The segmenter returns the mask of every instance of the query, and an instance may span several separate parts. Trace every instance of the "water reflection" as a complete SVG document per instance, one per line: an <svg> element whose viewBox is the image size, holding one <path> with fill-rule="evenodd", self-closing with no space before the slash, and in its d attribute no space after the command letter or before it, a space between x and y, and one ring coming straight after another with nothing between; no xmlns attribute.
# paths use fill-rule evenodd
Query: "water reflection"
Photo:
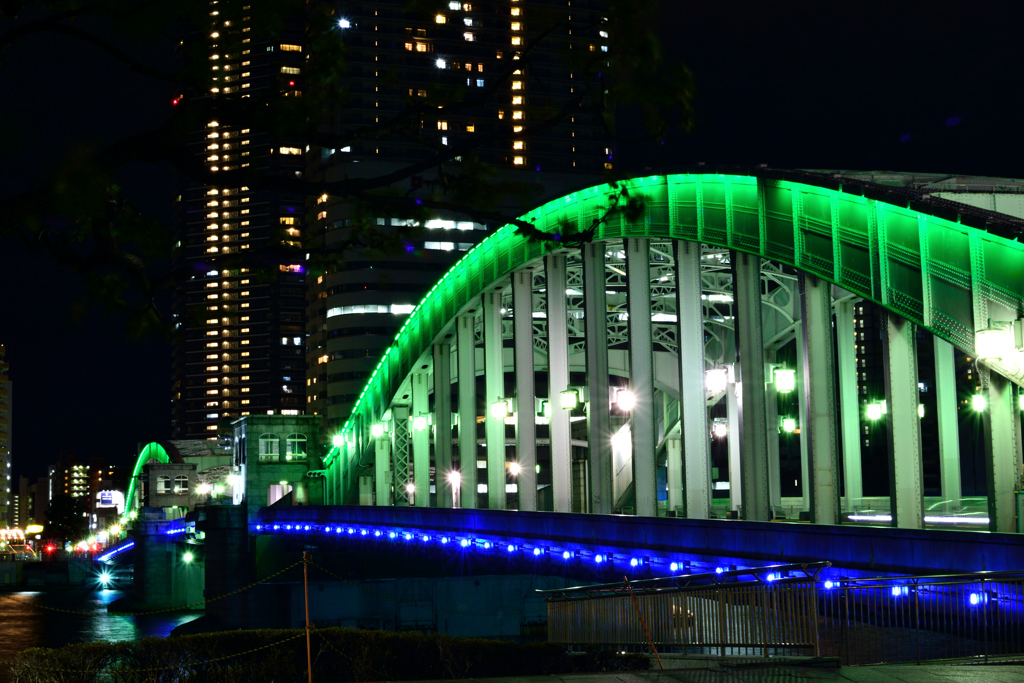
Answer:
<svg viewBox="0 0 1024 683"><path fill-rule="evenodd" d="M199 612L144 615L135 616L106 613L106 605L124 596L124 592L118 590L84 591L70 591L0 593L0 661L11 661L20 651L35 647L57 647L72 643L99 641L118 641L133 640L151 636L167 636L175 627L201 616ZM0 665L0 681L6 680L7 667ZM55 610L68 610L77 613L66 613Z"/></svg>

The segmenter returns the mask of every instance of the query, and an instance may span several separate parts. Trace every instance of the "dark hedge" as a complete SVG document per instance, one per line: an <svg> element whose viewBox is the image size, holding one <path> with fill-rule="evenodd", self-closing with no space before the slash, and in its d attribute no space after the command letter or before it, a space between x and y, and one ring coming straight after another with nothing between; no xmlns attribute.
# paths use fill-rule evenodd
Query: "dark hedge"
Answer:
<svg viewBox="0 0 1024 683"><path fill-rule="evenodd" d="M110 681L117 683L285 683L306 681L306 641L302 630L248 630L109 643L104 642L72 645L56 649L33 649L23 652L10 667L18 683L87 683ZM552 643L518 644L513 642L449 637L434 634L370 631L342 628L314 630L311 640L314 681L349 682L445 679L643 670L649 668L649 660L644 655L621 655L606 650L570 655L564 645ZM286 643L242 654L289 638L294 638Z"/></svg>

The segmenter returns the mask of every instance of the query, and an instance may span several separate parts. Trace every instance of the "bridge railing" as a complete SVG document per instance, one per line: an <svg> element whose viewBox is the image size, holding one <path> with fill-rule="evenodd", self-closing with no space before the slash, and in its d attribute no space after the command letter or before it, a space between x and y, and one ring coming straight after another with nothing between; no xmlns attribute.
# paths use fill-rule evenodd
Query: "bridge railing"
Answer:
<svg viewBox="0 0 1024 683"><path fill-rule="evenodd" d="M603 585L545 592L548 602L548 641L579 645L646 646L650 643L688 653L728 655L798 655L817 656L819 652L816 575L829 564L825 562L811 565L788 565Z"/></svg>
<svg viewBox="0 0 1024 683"><path fill-rule="evenodd" d="M548 591L548 640L576 646L654 647L663 652L726 656L776 655L836 657L845 665L944 660L1024 656L1024 571L1015 571L918 577L905 576L824 580L819 571L829 564L780 566Z"/></svg>
<svg viewBox="0 0 1024 683"><path fill-rule="evenodd" d="M988 572L974 574L921 577L888 577L818 582L821 655L839 657L848 665L950 659L1001 657L1024 654L1024 572Z"/></svg>

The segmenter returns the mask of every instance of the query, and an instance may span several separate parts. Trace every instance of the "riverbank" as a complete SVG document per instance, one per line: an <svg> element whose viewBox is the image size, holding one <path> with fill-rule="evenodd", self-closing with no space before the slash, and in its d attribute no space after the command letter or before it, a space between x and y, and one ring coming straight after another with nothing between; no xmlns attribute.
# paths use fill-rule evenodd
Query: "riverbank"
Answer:
<svg viewBox="0 0 1024 683"><path fill-rule="evenodd" d="M650 662L644 655L622 655L608 651L569 655L564 645L549 643L528 644L408 632L402 633L337 628L313 630L309 641L314 679L350 683L384 680L456 679L501 676L545 676L577 673L646 670ZM256 683L306 680L307 642L305 630L257 630L145 639L117 643L101 642L77 644L50 650L28 650L17 657L11 668L16 679L45 683L64 681L68 672L74 672L81 683L103 680L113 671L131 672L134 682L162 681L175 671L189 671L189 681L244 681Z"/></svg>

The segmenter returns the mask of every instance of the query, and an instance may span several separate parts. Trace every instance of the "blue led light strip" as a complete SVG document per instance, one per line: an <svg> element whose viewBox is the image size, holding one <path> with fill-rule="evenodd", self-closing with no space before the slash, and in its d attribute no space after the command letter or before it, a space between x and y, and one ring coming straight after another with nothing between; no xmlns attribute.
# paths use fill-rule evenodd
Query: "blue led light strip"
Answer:
<svg viewBox="0 0 1024 683"><path fill-rule="evenodd" d="M639 570L658 567L673 573L686 573L693 568L702 568L720 573L726 569L681 555L671 558L649 556L639 552L613 552L578 545L554 544L528 539L513 539L467 532L438 532L431 529L411 527L328 524L298 521L257 524L252 527L256 534L301 535L313 534L331 538L374 541L424 547L433 545L508 556L521 556L564 561L590 561L605 568Z"/></svg>
<svg viewBox="0 0 1024 683"><path fill-rule="evenodd" d="M96 557L94 561L104 562L121 553L134 547L135 543L134 540L129 540L123 544L115 547L102 555Z"/></svg>

